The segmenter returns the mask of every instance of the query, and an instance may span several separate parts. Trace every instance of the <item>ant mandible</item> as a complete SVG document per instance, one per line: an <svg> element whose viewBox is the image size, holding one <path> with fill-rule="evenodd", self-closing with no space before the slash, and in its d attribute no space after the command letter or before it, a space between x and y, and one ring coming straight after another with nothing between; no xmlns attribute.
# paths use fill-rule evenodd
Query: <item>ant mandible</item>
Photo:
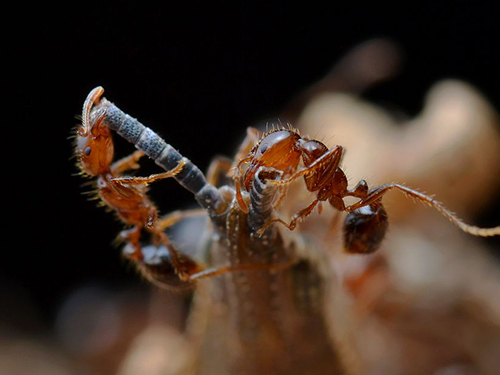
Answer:
<svg viewBox="0 0 500 375"><path fill-rule="evenodd" d="M259 230L260 234L270 225L275 222L281 223L290 230L294 230L298 222L310 215L320 202L328 201L333 208L348 213L344 226L344 246L346 251L353 253L372 253L380 247L388 226L388 217L381 200L388 191L396 189L436 209L464 232L482 237L500 235L500 226L487 229L469 225L464 223L432 197L398 183L390 183L369 189L365 180L361 180L354 188L348 190L348 180L340 165L344 151L342 146L336 145L330 150L320 141L301 136L297 130L290 127L274 129L264 134L246 156L237 163L234 175L237 200L242 211L248 212L248 206L241 191L248 192L256 171L261 167L272 168L284 172L281 180L268 182L284 187L277 204L286 196L286 187L294 180L303 176L307 190L316 194L316 199L306 207L294 214L289 224L278 218L270 220ZM346 205L343 200L346 196L360 199L351 205ZM298 171L300 160L305 167ZM243 164L248 165L243 174Z"/></svg>
<svg viewBox="0 0 500 375"><path fill-rule="evenodd" d="M82 122L76 133L75 153L82 173L92 177L97 177L97 193L102 202L116 213L120 220L131 228L121 232L120 237L128 243L131 250L126 252L128 257L135 262L143 261L143 253L140 241L143 229L150 233L156 245L162 244L166 246L176 271L180 275L191 274L201 271L200 267L192 260L175 249L163 230L172 224L170 219L158 220L158 210L148 197L146 193L146 187L155 181L176 176L184 168L185 160L180 160L176 167L169 171L144 177L121 176L125 171L139 168L138 160L145 155L143 151L138 151L113 163L114 153L114 146L110 129L104 122L106 111L102 110L91 116L91 108L99 102L100 98L104 91L102 87L97 87L88 94L83 107Z"/></svg>

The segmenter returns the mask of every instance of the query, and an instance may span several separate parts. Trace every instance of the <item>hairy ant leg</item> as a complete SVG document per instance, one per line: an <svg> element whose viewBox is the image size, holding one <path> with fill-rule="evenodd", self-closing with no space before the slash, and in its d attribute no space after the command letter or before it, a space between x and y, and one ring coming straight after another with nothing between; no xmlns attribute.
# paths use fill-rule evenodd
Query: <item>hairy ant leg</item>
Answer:
<svg viewBox="0 0 500 375"><path fill-rule="evenodd" d="M463 222L453 213L447 209L439 202L435 199L427 195L416 190L400 184L394 183L388 183L375 188L370 189L366 197L351 205L346 207L346 212L351 212L357 209L371 204L381 199L389 190L396 189L401 191L411 197L415 198L428 205L436 209L452 223L463 231L470 234L478 236L486 237L500 235L500 227L488 228L480 228L476 226L469 225Z"/></svg>
<svg viewBox="0 0 500 375"><path fill-rule="evenodd" d="M192 283L184 281L180 279L172 262L169 250L164 246L150 245L141 247L143 256L141 260L135 262L137 268L144 277L153 284L161 288L169 290L175 290L192 288ZM135 251L128 243L123 250L123 254L128 257Z"/></svg>
<svg viewBox="0 0 500 375"><path fill-rule="evenodd" d="M206 269L200 272L191 275L188 281L194 281L199 279L221 275L232 272L253 271L281 271L287 269L297 263L297 259L292 258L287 261L282 263L259 263L236 265L232 266L220 267Z"/></svg>
<svg viewBox="0 0 500 375"><path fill-rule="evenodd" d="M217 156L210 164L207 173L207 182L217 187L225 185L225 182L230 182L232 177L228 176L233 166L233 161L227 157Z"/></svg>
<svg viewBox="0 0 500 375"><path fill-rule="evenodd" d="M117 183L123 185L130 185L132 186L137 185L141 185L146 186L156 181L163 179L174 177L181 172L186 163L182 159L175 168L169 171L151 175L146 177L137 177L131 176L115 177L111 179L112 182Z"/></svg>
<svg viewBox="0 0 500 375"><path fill-rule="evenodd" d="M233 168L237 169L236 168L237 166L242 164L241 161L247 155L255 148L259 141L261 137L259 130L253 127L247 127L246 131L246 135L239 148L235 156L233 164Z"/></svg>
<svg viewBox="0 0 500 375"><path fill-rule="evenodd" d="M275 210L279 209L279 208L287 195L289 187L289 185L285 185L283 186L279 186L279 197L276 202L273 206Z"/></svg>
<svg viewBox="0 0 500 375"><path fill-rule="evenodd" d="M111 165L111 170L114 175L120 175L130 170L140 169L138 162L145 154L142 150L137 150L131 154L118 160Z"/></svg>
<svg viewBox="0 0 500 375"><path fill-rule="evenodd" d="M156 223L156 227L159 231L163 231L172 226L185 219L198 217L206 215L206 211L200 208L199 209L177 210L163 216L157 219Z"/></svg>
<svg viewBox="0 0 500 375"><path fill-rule="evenodd" d="M265 223L263 227L259 230L259 234L261 234L272 224L277 222L282 224L288 229L292 231L296 228L297 223L305 218L311 214L316 206L320 203L320 199L316 199L309 205L305 208L299 211L292 216L290 223L288 223L281 219L280 218L272 219Z"/></svg>

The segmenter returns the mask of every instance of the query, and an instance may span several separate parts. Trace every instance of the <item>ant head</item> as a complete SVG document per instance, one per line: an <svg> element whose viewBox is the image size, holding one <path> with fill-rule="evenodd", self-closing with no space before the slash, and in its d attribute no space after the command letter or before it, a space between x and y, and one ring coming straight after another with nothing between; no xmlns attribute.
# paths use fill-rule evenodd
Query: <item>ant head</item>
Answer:
<svg viewBox="0 0 500 375"><path fill-rule="evenodd" d="M95 176L108 172L113 159L114 149L110 129L102 123L106 115L105 111L100 111L91 115L92 106L98 101L104 90L100 86L90 92L84 104L82 116L82 123L77 132L76 150L76 155L80 163L82 170L89 175Z"/></svg>
<svg viewBox="0 0 500 375"><path fill-rule="evenodd" d="M261 139L254 147L250 153L252 157L249 167L245 173L244 178L244 185L247 191L249 191L251 183L258 168L262 166L269 168L273 168L286 174L296 170L300 159L300 151L297 146L300 136L297 132L292 129L277 129L263 135Z"/></svg>
<svg viewBox="0 0 500 375"><path fill-rule="evenodd" d="M270 159L280 157L290 152L290 150L296 150L296 144L300 138L299 134L291 130L283 129L273 131L264 135L256 147L253 157L259 159L265 157Z"/></svg>
<svg viewBox="0 0 500 375"><path fill-rule="evenodd" d="M328 152L328 148L321 142L316 140L301 139L299 143L300 145L300 149L302 153L303 162L306 167L310 166L313 162L322 156L327 152Z"/></svg>

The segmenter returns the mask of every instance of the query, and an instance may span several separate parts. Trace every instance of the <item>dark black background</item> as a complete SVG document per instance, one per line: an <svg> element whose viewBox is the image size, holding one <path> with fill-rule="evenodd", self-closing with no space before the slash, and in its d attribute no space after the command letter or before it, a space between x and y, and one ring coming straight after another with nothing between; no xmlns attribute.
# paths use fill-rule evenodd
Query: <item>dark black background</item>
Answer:
<svg viewBox="0 0 500 375"><path fill-rule="evenodd" d="M367 93L369 99L414 115L420 110L425 92L438 80L451 77L468 81L482 91L496 108L500 108L499 9L492 2L426 1L386 6L378 2L350 5L345 2L256 7L177 5L153 5L149 2L106 3L83 1L71 6L25 5L7 15L2 27L5 44L3 59L7 64L4 89L9 98L3 104L4 149L2 179L5 188L3 217L6 221L0 266L0 281L4 295L0 305L8 311L12 291L23 294L43 321L50 323L57 308L66 295L77 286L91 281L122 285L139 283L135 274L120 261L119 250L110 244L122 226L82 195L81 178L73 175L77 170L70 158L72 151L70 136L87 93L96 85L104 86L107 97L124 110L156 130L204 170L215 154L232 154L248 125L277 115L294 95L323 76L338 59L355 45L372 37L389 37L400 44L405 54L404 70L397 78ZM191 197L171 181L163 181L155 189L155 198L164 213L192 202ZM477 221L485 225L498 224L498 204Z"/></svg>

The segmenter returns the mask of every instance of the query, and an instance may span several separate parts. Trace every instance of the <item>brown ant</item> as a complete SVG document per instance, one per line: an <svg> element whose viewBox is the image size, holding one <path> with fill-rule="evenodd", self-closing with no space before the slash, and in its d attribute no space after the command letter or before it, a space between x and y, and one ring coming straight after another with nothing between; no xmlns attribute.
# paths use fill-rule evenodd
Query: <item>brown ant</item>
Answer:
<svg viewBox="0 0 500 375"><path fill-rule="evenodd" d="M348 190L348 180L340 166L344 147L337 145L329 149L320 141L300 136L298 131L290 127L275 129L264 134L247 155L237 164L234 176L237 200L242 211L248 212L248 206L242 194L242 190L248 192L257 170L261 167L283 171L282 179L275 181L269 181L269 183L285 188L294 180L303 176L307 190L316 194L316 199L309 205L296 213L288 224L280 218L270 220L258 231L261 233L274 222L279 222L290 230L294 230L298 222L312 213L315 207L327 200L333 208L348 213L344 226L345 251L356 253L370 253L376 251L380 246L388 226L387 214L380 199L390 190L396 189L437 209L455 225L465 232L478 236L491 236L500 235L500 227L486 229L466 224L433 198L409 187L396 183L390 183L369 189L365 180L361 180L354 188ZM358 201L350 205L344 203L344 197L356 197ZM287 190L283 190L278 202L284 198ZM298 170L300 159L304 165L304 169ZM242 168L246 162L248 166L242 175Z"/></svg>
<svg viewBox="0 0 500 375"><path fill-rule="evenodd" d="M175 168L169 171L144 177L121 176L125 171L139 168L137 161L146 154L142 151L137 151L132 154L113 163L114 153L114 146L110 129L103 122L106 116L106 110L99 111L91 116L91 108L98 103L103 92L102 87L97 87L88 94L83 107L82 124L77 131L75 152L82 172L91 177L97 177L97 190L98 196L106 206L114 211L122 222L132 228L121 232L119 236L128 243L125 252L130 259L139 262L143 260L143 254L140 241L143 228L151 234L155 245L165 245L175 270L178 274L193 273L200 271L196 263L177 251L170 242L163 230L173 222L170 218L158 221L158 210L148 197L146 193L146 186L158 180L176 176L184 168L185 160L180 160Z"/></svg>

